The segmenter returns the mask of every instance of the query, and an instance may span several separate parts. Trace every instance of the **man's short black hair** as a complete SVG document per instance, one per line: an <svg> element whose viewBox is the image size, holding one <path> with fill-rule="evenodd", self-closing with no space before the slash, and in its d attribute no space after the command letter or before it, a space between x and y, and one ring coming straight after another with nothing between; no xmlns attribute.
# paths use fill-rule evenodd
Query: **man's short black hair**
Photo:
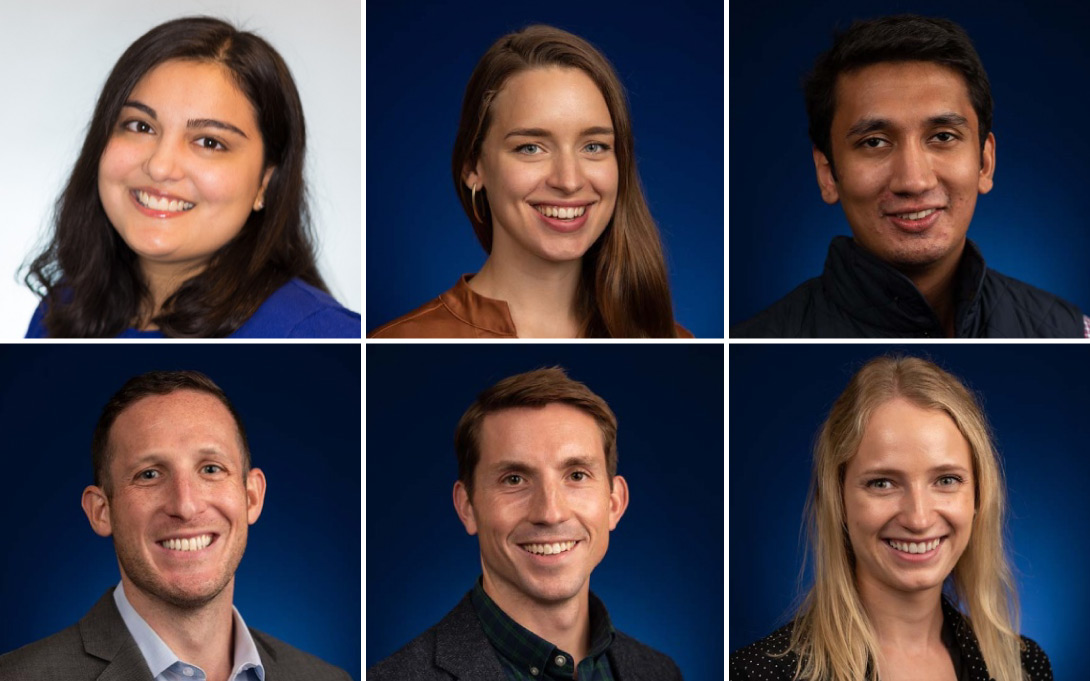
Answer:
<svg viewBox="0 0 1090 681"><path fill-rule="evenodd" d="M832 48L820 56L803 84L809 121L809 133L812 143L832 165L831 127L836 107L835 89L839 75L879 63L917 61L931 62L956 70L965 80L970 100L978 119L981 151L992 126L993 101L988 77L967 33L958 24L946 19L905 14L853 22L845 32L835 34Z"/></svg>

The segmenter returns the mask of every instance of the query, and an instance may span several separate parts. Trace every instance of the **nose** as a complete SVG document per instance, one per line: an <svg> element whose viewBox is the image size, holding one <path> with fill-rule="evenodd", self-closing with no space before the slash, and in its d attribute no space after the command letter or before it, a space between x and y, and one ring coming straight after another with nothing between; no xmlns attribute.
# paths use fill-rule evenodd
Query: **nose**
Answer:
<svg viewBox="0 0 1090 681"><path fill-rule="evenodd" d="M567 194L573 194L583 187L586 180L579 160L573 152L563 152L556 155L552 164L547 182L549 186Z"/></svg>
<svg viewBox="0 0 1090 681"><path fill-rule="evenodd" d="M562 523L568 518L569 510L562 484L558 481L546 481L536 488L532 499L530 512L528 520L536 524L554 525Z"/></svg>
<svg viewBox="0 0 1090 681"><path fill-rule="evenodd" d="M916 532L924 532L932 527L932 519L933 503L930 495L927 491L913 487L908 490L903 498L902 503L900 522L906 529Z"/></svg>
<svg viewBox="0 0 1090 681"><path fill-rule="evenodd" d="M893 160L893 170L890 182L890 191L896 194L905 194L912 195L925 193L937 185L937 179L932 166L932 158L926 149L917 144L908 144L901 147Z"/></svg>
<svg viewBox="0 0 1090 681"><path fill-rule="evenodd" d="M182 171L180 153L177 148L177 144L167 138L160 138L154 146L144 164L144 171L153 182L166 182L181 179Z"/></svg>
<svg viewBox="0 0 1090 681"><path fill-rule="evenodd" d="M171 516L184 520L188 520L196 516L201 511L200 490L197 482L184 475L177 475L173 480L167 491L168 495L163 509Z"/></svg>

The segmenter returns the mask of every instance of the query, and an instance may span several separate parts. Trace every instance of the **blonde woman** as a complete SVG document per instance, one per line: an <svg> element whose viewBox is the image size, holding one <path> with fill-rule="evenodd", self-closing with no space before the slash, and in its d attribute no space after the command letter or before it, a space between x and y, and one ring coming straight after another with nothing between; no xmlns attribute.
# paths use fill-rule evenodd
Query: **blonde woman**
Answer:
<svg viewBox="0 0 1090 681"><path fill-rule="evenodd" d="M807 511L814 562L814 583L791 624L731 655L729 677L733 679L836 681L920 679L947 680L1047 681L1053 678L1048 658L1036 643L1018 634L1017 599L1003 544L1005 493L1001 472L985 418L974 397L959 380L925 359L882 357L871 361L858 371L833 406L821 430L815 448Z"/></svg>

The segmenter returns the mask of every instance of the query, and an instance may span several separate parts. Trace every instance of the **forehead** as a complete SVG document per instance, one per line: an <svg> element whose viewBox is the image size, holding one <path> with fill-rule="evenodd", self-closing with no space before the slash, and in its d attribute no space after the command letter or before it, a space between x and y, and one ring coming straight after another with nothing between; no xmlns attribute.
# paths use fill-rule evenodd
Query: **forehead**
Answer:
<svg viewBox="0 0 1090 681"><path fill-rule="evenodd" d="M953 464L972 470L972 458L970 445L953 420L945 411L920 407L902 398L896 398L882 404L873 411L864 430L858 452L849 463L849 469L880 467L897 470L909 471Z"/></svg>
<svg viewBox="0 0 1090 681"><path fill-rule="evenodd" d="M543 128L548 129L569 127L580 130L590 127L610 125L611 117L603 95L589 75L581 69L551 66L524 70L510 77L492 101L493 130L502 135L512 128Z"/></svg>
<svg viewBox="0 0 1090 681"><path fill-rule="evenodd" d="M479 445L480 453L479 467L486 467L501 461L546 467L559 464L572 457L595 458L605 462L603 435L595 419L584 411L565 404L550 404L540 408L512 408L489 414L482 420Z"/></svg>
<svg viewBox="0 0 1090 681"><path fill-rule="evenodd" d="M111 455L115 465L124 465L141 457L152 454L163 457L184 457L210 449L229 454L241 461L241 446L237 424L225 405L212 395L194 390L179 390L166 395L152 395L138 400L119 414L111 427L109 437Z"/></svg>
<svg viewBox="0 0 1090 681"><path fill-rule="evenodd" d="M222 65L213 62L175 59L166 61L152 68L141 78L130 93L129 100L138 100L156 110L160 119L214 118L232 116L230 122L248 132L257 128L255 111L251 102L237 85L231 71Z"/></svg>
<svg viewBox="0 0 1090 681"><path fill-rule="evenodd" d="M835 90L836 107L833 120L833 131L843 131L864 118L884 119L905 127L919 124L936 115L954 112L968 119L973 130L979 125L969 96L968 87L963 76L952 68L929 62L884 62L839 74Z"/></svg>

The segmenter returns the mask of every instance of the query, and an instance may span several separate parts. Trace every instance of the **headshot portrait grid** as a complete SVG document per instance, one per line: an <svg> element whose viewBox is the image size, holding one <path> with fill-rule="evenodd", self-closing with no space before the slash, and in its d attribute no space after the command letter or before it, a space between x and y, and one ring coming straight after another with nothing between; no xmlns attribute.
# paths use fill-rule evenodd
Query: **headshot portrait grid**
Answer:
<svg viewBox="0 0 1090 681"><path fill-rule="evenodd" d="M9 551L0 570L0 607L7 615L0 626L0 680L43 681L116 678L273 679L362 679L360 639L361 611L359 535L360 353L358 345L230 347L220 346L52 346L0 345L0 424L6 437L5 458L21 472L0 503L0 512L19 521L8 528Z"/></svg>
<svg viewBox="0 0 1090 681"><path fill-rule="evenodd" d="M466 8L410 3L368 4L367 83L373 105L368 108L367 331L374 338L723 337L722 300L723 258L722 132L723 108L723 4L703 1L668 7L608 0L587 3L561 2L535 8L492 1ZM681 130L699 130L699 141L678 145ZM403 35L414 35L414 50L407 55ZM388 200L407 191L415 198L409 202ZM700 86L676 87L680 79Z"/></svg>
<svg viewBox="0 0 1090 681"><path fill-rule="evenodd" d="M731 7L730 86L734 101L761 101L763 105L732 110L730 162L753 171L731 175L730 195L747 197L730 205L730 337L735 338L851 337L1082 338L1089 334L1084 312L1090 303L1090 276L1080 262L1090 243L1078 197L1090 174L1088 167L1064 147L1040 144L1041 114L1056 120L1048 135L1071 140L1081 134L1078 118L1054 114L1085 109L1090 100L1084 90L1069 86L1090 68L1086 51L1073 48L1090 25L1090 9L1051 0L1031 6L922 3L906 16L902 4L847 1L833 8L799 2ZM776 129L780 144L771 145L753 129ZM775 51L769 51L768 26L776 26ZM1020 49L1010 50L1011 34L1020 35Z"/></svg>
<svg viewBox="0 0 1090 681"><path fill-rule="evenodd" d="M875 345L735 345L730 346L729 637L730 679L792 679L801 661L804 675L823 669L822 679L861 678L875 671L884 679L896 669L928 670L927 678L1073 678L1078 676L1079 625L1090 602L1079 568L1083 519L1090 511L1086 496L1058 481L1080 479L1087 471L1084 450L1090 357L1087 348L1073 345L905 346ZM931 657L918 657L928 641ZM907 647L905 636L921 643Z"/></svg>
<svg viewBox="0 0 1090 681"><path fill-rule="evenodd" d="M723 346L367 345L367 385L367 405L366 576L368 679L523 678L713 679L722 677Z"/></svg>
<svg viewBox="0 0 1090 681"><path fill-rule="evenodd" d="M360 6L345 2L330 2L319 16L285 2L221 4L185 1L164 8L120 2L93 10L66 0L46 8L26 8L0 22L5 43L33 57L1 67L9 90L25 103L18 116L35 122L9 146L10 158L25 159L0 171L6 191L20 198L0 249L0 265L19 281L0 293L0 305L6 312L0 336L42 338L129 337L360 338L361 221L353 206L362 189L359 164Z"/></svg>

